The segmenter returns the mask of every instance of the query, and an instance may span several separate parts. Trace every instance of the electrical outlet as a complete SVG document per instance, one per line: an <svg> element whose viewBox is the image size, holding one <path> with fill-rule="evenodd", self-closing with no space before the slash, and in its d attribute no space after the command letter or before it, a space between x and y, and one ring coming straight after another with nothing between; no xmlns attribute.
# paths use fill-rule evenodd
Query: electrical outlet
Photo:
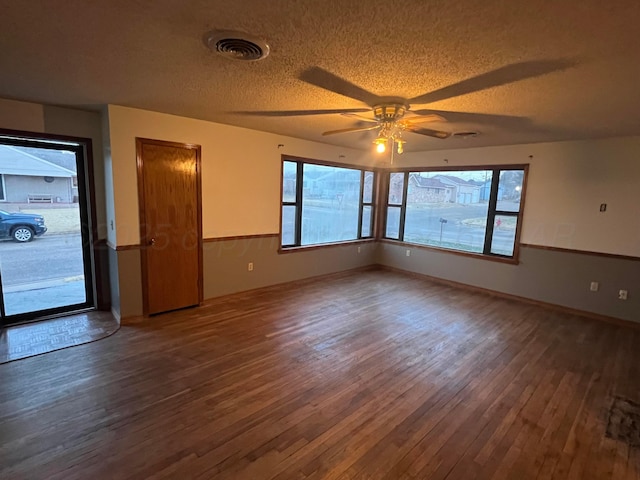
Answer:
<svg viewBox="0 0 640 480"><path fill-rule="evenodd" d="M253 262L249 262L248 265L248 271L253 271L254 267Z"/></svg>
<svg viewBox="0 0 640 480"><path fill-rule="evenodd" d="M361 253L361 248L359 245L357 248L357 252L358 254Z"/></svg>
<svg viewBox="0 0 640 480"><path fill-rule="evenodd" d="M406 251L406 256L409 257L411 252L410 251L408 248Z"/></svg>
<svg viewBox="0 0 640 480"><path fill-rule="evenodd" d="M597 292L599 288L599 283L594 281L595 282L591 282L590 287L590 291L595 292Z"/></svg>
<svg viewBox="0 0 640 480"><path fill-rule="evenodd" d="M621 300L627 300L628 291L626 290L621 290L623 289L619 290L619 294L618 298Z"/></svg>

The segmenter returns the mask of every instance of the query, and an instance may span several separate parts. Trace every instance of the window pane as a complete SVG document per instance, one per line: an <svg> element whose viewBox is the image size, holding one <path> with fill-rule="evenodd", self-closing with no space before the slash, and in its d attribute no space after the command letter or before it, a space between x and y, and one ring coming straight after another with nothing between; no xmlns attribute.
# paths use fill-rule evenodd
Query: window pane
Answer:
<svg viewBox="0 0 640 480"><path fill-rule="evenodd" d="M409 180L404 235L404 241L458 250L481 253L483 250L492 173L490 170L477 171L415 172L409 173Z"/></svg>
<svg viewBox="0 0 640 480"><path fill-rule="evenodd" d="M386 230L385 237L392 239L399 239L400 214L401 208L399 207L391 206L387 207Z"/></svg>
<svg viewBox="0 0 640 480"><path fill-rule="evenodd" d="M517 216L496 215L492 239L491 246L491 253L509 256L513 256L515 240L515 235L517 224Z"/></svg>
<svg viewBox="0 0 640 480"><path fill-rule="evenodd" d="M497 210L501 211L518 212L520 209L521 194L524 177L524 170L505 170L501 172L498 189L498 193Z"/></svg>
<svg viewBox="0 0 640 480"><path fill-rule="evenodd" d="M372 203L373 196L374 178L374 173L369 171L365 171L364 174L363 200L363 203Z"/></svg>
<svg viewBox="0 0 640 480"><path fill-rule="evenodd" d="M291 245L295 244L295 224L296 206L283 206L282 211L282 245Z"/></svg>
<svg viewBox="0 0 640 480"><path fill-rule="evenodd" d="M326 243L348 240L358 239L358 218L360 202L360 182L361 172L358 170L309 164L304 164L303 176L302 215L302 245Z"/></svg>
<svg viewBox="0 0 640 480"><path fill-rule="evenodd" d="M372 225L372 216L373 208L370 206L363 206L362 220L362 224L361 237L365 238L373 236L371 231Z"/></svg>
<svg viewBox="0 0 640 480"><path fill-rule="evenodd" d="M296 202L296 175L297 163L293 162L285 161L283 164L283 180L282 189L283 195L282 202Z"/></svg>
<svg viewBox="0 0 640 480"><path fill-rule="evenodd" d="M400 205L403 199L404 179L404 173L390 173L389 194L388 203L395 205Z"/></svg>

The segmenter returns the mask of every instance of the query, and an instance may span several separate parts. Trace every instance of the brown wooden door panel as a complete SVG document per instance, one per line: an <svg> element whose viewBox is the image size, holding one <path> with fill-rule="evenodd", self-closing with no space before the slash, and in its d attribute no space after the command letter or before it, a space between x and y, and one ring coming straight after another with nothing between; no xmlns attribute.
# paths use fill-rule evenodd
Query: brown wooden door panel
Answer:
<svg viewBox="0 0 640 480"><path fill-rule="evenodd" d="M152 314L200 304L201 299L201 218L199 164L200 160L200 147L137 138L139 176L143 287L145 295L145 313Z"/></svg>

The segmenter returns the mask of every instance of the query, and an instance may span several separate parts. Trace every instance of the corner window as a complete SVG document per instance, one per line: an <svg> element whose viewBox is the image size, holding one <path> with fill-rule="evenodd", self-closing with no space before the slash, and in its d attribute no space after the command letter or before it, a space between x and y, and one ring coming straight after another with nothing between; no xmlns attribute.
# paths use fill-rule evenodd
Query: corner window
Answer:
<svg viewBox="0 0 640 480"><path fill-rule="evenodd" d="M369 238L373 236L376 172L361 169L323 164L284 158L282 165L282 195L281 244L282 248L327 244Z"/></svg>
<svg viewBox="0 0 640 480"><path fill-rule="evenodd" d="M389 174L387 188L385 238L421 245L485 255L513 258L521 224L522 203L526 181L527 165L443 171L426 170L420 171L393 172Z"/></svg>

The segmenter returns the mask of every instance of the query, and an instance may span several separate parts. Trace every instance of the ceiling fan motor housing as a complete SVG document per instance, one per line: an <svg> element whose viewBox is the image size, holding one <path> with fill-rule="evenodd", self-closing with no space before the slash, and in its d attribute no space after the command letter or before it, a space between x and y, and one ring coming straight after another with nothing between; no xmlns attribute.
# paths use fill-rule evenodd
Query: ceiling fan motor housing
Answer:
<svg viewBox="0 0 640 480"><path fill-rule="evenodd" d="M403 117L407 109L407 106L403 104L394 103L385 104L375 105L373 108L373 112L376 119L381 122L393 122L398 120Z"/></svg>

